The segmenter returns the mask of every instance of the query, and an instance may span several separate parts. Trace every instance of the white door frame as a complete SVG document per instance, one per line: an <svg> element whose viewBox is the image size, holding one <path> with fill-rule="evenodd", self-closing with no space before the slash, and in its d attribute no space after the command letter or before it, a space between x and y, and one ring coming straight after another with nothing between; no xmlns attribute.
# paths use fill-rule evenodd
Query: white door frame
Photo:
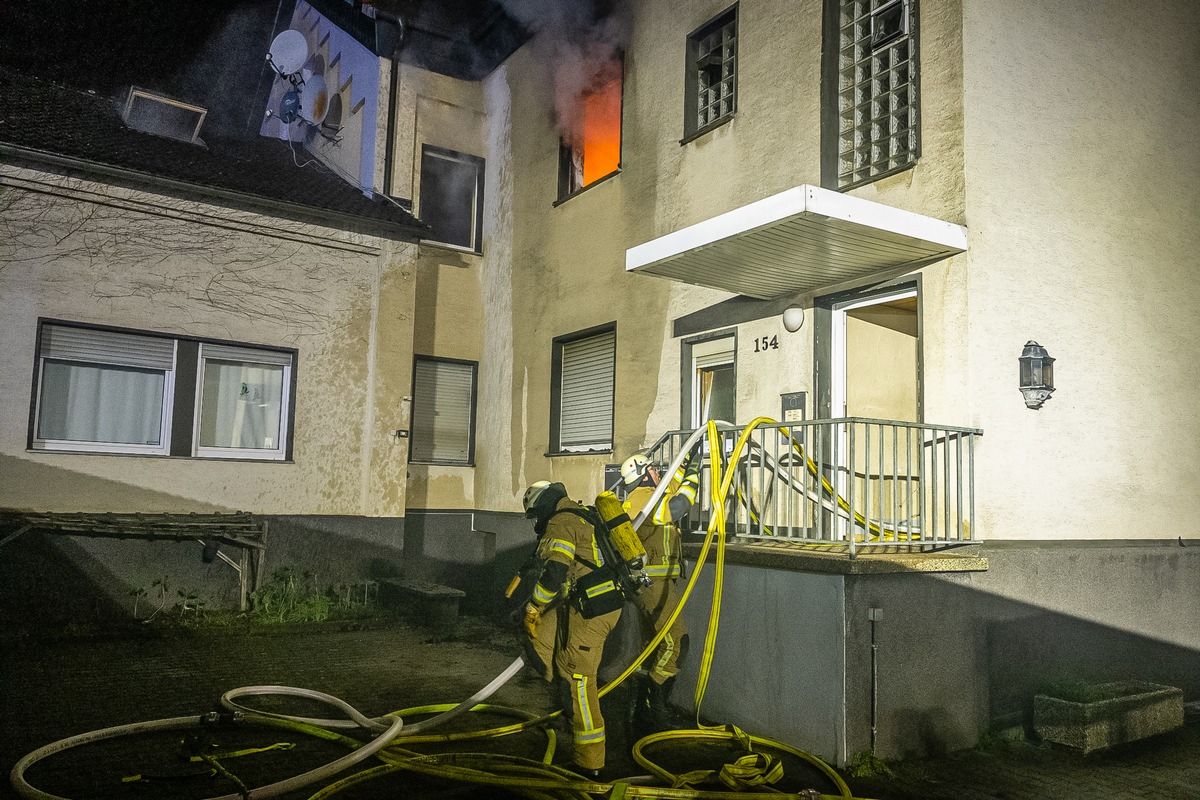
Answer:
<svg viewBox="0 0 1200 800"><path fill-rule="evenodd" d="M833 305L831 311L830 418L841 418L846 416L847 389L847 331L847 311L918 296L918 289L914 286Z"/></svg>

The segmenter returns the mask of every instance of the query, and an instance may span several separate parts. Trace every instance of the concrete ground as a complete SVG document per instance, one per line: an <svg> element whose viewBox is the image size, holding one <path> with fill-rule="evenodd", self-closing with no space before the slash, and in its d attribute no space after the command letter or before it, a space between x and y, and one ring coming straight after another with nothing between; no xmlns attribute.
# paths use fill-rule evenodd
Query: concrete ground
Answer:
<svg viewBox="0 0 1200 800"><path fill-rule="evenodd" d="M394 617L287 625L184 625L168 612L149 624L132 621L113 604L89 593L86 581L72 581L69 591L45 594L46 581L29 581L21 550L0 551L0 768L6 774L28 752L61 739L112 726L203 713L216 708L222 693L239 687L273 684L313 689L339 697L370 717L423 704L459 702L500 673L519 652L513 632L491 619L465 617L453 633L436 633ZM1086 757L1071 751L1023 742L997 742L988 747L929 759L887 765L895 774L847 779L855 796L883 800L1083 800L1122 798L1200 800L1200 719L1190 718L1182 730ZM282 743L295 745L220 762L251 786L261 786L317 767L347 753L344 745L276 729L252 728L191 733L173 730L90 744L51 756L31 767L26 778L37 788L60 797L135 800L236 796L236 784L224 776L196 776L207 767L180 759L181 747L239 749ZM426 797L507 797L499 790L399 773L352 787L337 798ZM621 686L603 701L609 736L609 771L613 777L645 774L631 756L630 690ZM543 734L529 732L501 739L410 746L419 753L488 751L539 759L546 746ZM537 714L553 707L546 683L522 673L500 689L490 702ZM717 766L730 753L721 747L684 746L647 752L674 773ZM832 783L802 762L787 759L782 789L793 792L806 787L833 794ZM337 717L335 710L300 700L254 700L258 708L315 717ZM451 724L457 730L507 724L509 716L471 715ZM569 736L560 737L554 763L570 761ZM284 796L286 800L308 798L330 780ZM0 798L18 797L6 780L0 782Z"/></svg>

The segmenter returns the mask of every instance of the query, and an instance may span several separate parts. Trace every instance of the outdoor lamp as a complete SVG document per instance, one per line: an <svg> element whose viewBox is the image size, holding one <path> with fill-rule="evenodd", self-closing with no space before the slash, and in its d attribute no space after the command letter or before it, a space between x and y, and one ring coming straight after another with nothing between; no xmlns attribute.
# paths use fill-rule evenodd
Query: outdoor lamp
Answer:
<svg viewBox="0 0 1200 800"><path fill-rule="evenodd" d="M1054 358L1050 357L1047 350L1031 339L1025 346L1019 359L1020 369L1020 388L1028 408L1037 409L1049 398L1054 390L1053 373Z"/></svg>
<svg viewBox="0 0 1200 800"><path fill-rule="evenodd" d="M798 331L803 326L804 320L804 310L801 306L795 305L790 305L783 311L782 318L782 322L786 330L793 333Z"/></svg>

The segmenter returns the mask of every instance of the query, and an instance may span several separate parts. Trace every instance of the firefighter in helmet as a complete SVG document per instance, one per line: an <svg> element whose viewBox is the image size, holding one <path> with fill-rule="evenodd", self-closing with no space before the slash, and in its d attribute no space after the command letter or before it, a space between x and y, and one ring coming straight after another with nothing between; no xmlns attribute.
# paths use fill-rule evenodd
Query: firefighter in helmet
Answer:
<svg viewBox="0 0 1200 800"><path fill-rule="evenodd" d="M647 642L662 629L678 605L681 591L677 584L683 573L681 533L676 522L686 515L696 500L699 484L698 472L691 468L691 454L676 473L652 512L648 514L637 532L646 550L645 570L652 584L632 599L639 609L643 642ZM645 665L649 681L635 711L635 724L656 731L673 727L668 699L681 663L688 649L687 626L679 615ZM645 507L662 478L659 468L643 453L635 453L622 464L621 476L628 494L624 505L630 518L636 517Z"/></svg>
<svg viewBox="0 0 1200 800"><path fill-rule="evenodd" d="M542 572L524 609L522 626L528 638L528 648L540 663L532 665L557 687L564 712L571 719L574 735L574 770L596 780L605 763L606 735L598 697L597 677L606 638L618 622L623 601L619 588L607 575L592 523L575 512L583 508L569 497L562 483L538 481L527 488L523 500L526 517L532 519L538 539L537 556Z"/></svg>

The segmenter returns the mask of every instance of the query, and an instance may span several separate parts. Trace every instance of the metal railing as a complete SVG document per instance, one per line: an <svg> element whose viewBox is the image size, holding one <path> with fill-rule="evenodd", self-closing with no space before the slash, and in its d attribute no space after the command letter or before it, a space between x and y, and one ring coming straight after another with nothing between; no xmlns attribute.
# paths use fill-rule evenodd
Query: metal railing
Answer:
<svg viewBox="0 0 1200 800"><path fill-rule="evenodd" d="M741 537L844 547L852 557L860 549L899 545L927 549L973 542L975 441L983 432L978 429L863 418L843 418L757 425L740 454L726 507L726 532ZM685 530L707 530L711 512L711 447L704 442L700 499L680 525ZM650 459L665 465L674 460L691 431L670 431L649 450ZM721 472L729 470L728 461L743 428L719 424Z"/></svg>

